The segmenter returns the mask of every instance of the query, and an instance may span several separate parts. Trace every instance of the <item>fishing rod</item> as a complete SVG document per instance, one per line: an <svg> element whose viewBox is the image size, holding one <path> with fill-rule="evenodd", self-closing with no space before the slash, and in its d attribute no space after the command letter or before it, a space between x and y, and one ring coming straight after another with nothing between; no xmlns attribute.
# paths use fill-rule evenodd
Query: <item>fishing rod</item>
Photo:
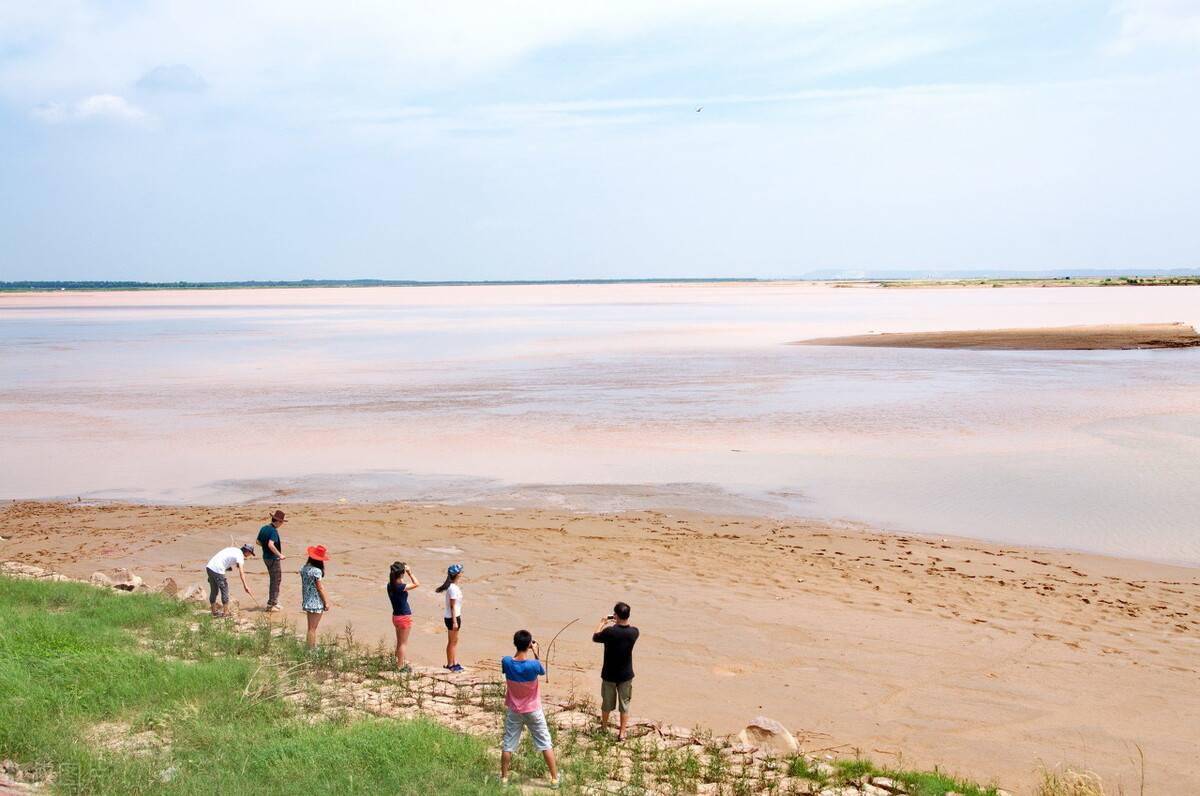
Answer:
<svg viewBox="0 0 1200 796"><path fill-rule="evenodd" d="M553 648L556 641L563 632L582 618L577 618L572 620L561 628L553 637L547 648L547 656L546 660L547 666L546 680L548 684L550 680L549 670L550 672L549 665Z"/></svg>

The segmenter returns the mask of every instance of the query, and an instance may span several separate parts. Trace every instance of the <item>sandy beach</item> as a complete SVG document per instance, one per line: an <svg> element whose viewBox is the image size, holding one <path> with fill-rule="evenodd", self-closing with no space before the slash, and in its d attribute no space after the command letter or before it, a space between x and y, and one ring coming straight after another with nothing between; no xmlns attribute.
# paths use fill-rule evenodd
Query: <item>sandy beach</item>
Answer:
<svg viewBox="0 0 1200 796"><path fill-rule="evenodd" d="M1163 323L1159 324L1116 324L1102 325L905 333L899 332L812 339L796 342L800 345L907 348L1003 350L1117 350L1183 348L1200 346L1200 337L1192 326L1182 323Z"/></svg>
<svg viewBox="0 0 1200 796"><path fill-rule="evenodd" d="M1068 763L1100 772L1111 787L1137 788L1143 749L1147 793L1190 793L1200 790L1195 764L1200 713L1200 570L1151 563L952 539L883 533L864 526L648 511L602 514L388 503L289 505L284 534L286 561L281 622L298 620L297 557L305 544L324 543L335 552L328 583L335 605L323 628L351 628L360 642L388 641L391 631L383 585L388 563L401 558L414 566L425 587L414 598L417 621L412 654L423 662L438 663L444 644L435 586L451 561L466 563L463 660L486 666L505 650L513 630L523 625L545 640L577 618L556 644L550 686L553 691L595 691L598 657L589 637L591 626L618 598L630 601L644 636L637 653L636 712L642 716L729 733L754 715L767 714L794 728L806 749L860 750L880 760L946 768L1020 789L1035 781L1038 766ZM222 545L254 538L268 506L167 506L11 502L0 513L4 556L83 578L100 569L125 566L154 585L168 575L183 587L202 581L204 561ZM250 586L262 600L267 582L261 561L249 562ZM257 610L233 583L243 610Z"/></svg>

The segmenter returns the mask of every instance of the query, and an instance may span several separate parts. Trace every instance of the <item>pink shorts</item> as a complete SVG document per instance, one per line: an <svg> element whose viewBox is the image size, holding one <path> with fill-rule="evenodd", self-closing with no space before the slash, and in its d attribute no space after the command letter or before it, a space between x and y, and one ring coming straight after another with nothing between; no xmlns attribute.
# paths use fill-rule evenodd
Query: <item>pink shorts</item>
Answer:
<svg viewBox="0 0 1200 796"><path fill-rule="evenodd" d="M394 615L392 619L394 626L400 628L411 628L413 621L411 615Z"/></svg>

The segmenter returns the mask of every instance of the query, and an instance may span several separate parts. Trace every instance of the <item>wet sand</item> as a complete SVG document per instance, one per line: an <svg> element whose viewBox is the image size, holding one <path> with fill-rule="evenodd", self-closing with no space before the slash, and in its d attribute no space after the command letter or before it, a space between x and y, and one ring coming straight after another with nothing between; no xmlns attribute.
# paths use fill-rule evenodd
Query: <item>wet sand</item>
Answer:
<svg viewBox="0 0 1200 796"><path fill-rule="evenodd" d="M595 691L599 660L590 629L618 598L629 601L644 635L636 654L635 713L678 724L733 732L753 715L768 714L794 729L806 749L860 750L879 761L948 769L1018 789L1033 783L1039 763L1087 766L1104 776L1111 791L1138 792L1138 745L1145 751L1146 793L1199 793L1200 661L1200 569L960 540L884 534L864 526L644 511L606 515L428 505L348 504L287 506L282 622L299 620L297 567L304 544L324 543L334 552L327 584L335 605L323 627L337 631L349 624L360 642L389 641L392 633L384 584L388 563L399 558L413 565L424 586L413 597L416 622L411 654L421 663L440 663L444 641L436 586L449 562L466 564L462 661L486 666L507 651L513 630L528 626L545 644L564 624L579 618L558 640L551 668L551 691ZM204 563L220 546L252 539L268 513L268 506L154 506L13 502L0 511L0 555L80 577L107 567L126 566L152 584L169 575L183 587L202 582ZM263 600L267 582L261 561L250 560L250 588ZM255 610L234 579L230 587L244 609Z"/></svg>
<svg viewBox="0 0 1200 796"><path fill-rule="evenodd" d="M942 349L1019 350L1117 350L1183 348L1200 346L1200 337L1192 326L1182 323L1128 324L955 331L884 333L810 339L795 342L801 345Z"/></svg>

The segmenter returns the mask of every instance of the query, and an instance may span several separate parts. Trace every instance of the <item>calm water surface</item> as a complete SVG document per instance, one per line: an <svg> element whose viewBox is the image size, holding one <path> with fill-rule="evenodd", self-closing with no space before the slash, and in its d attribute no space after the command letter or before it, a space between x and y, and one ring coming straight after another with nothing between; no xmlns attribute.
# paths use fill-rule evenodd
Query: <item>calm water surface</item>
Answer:
<svg viewBox="0 0 1200 796"><path fill-rule="evenodd" d="M78 496L190 501L408 498L611 510L649 505L847 518L895 529L1027 543L1200 564L1200 350L1107 352L1001 352L864 349L788 346L793 339L862 332L1169 321L1200 323L1200 288L1131 288L891 290L787 284L608 285L0 295L0 498Z"/></svg>

